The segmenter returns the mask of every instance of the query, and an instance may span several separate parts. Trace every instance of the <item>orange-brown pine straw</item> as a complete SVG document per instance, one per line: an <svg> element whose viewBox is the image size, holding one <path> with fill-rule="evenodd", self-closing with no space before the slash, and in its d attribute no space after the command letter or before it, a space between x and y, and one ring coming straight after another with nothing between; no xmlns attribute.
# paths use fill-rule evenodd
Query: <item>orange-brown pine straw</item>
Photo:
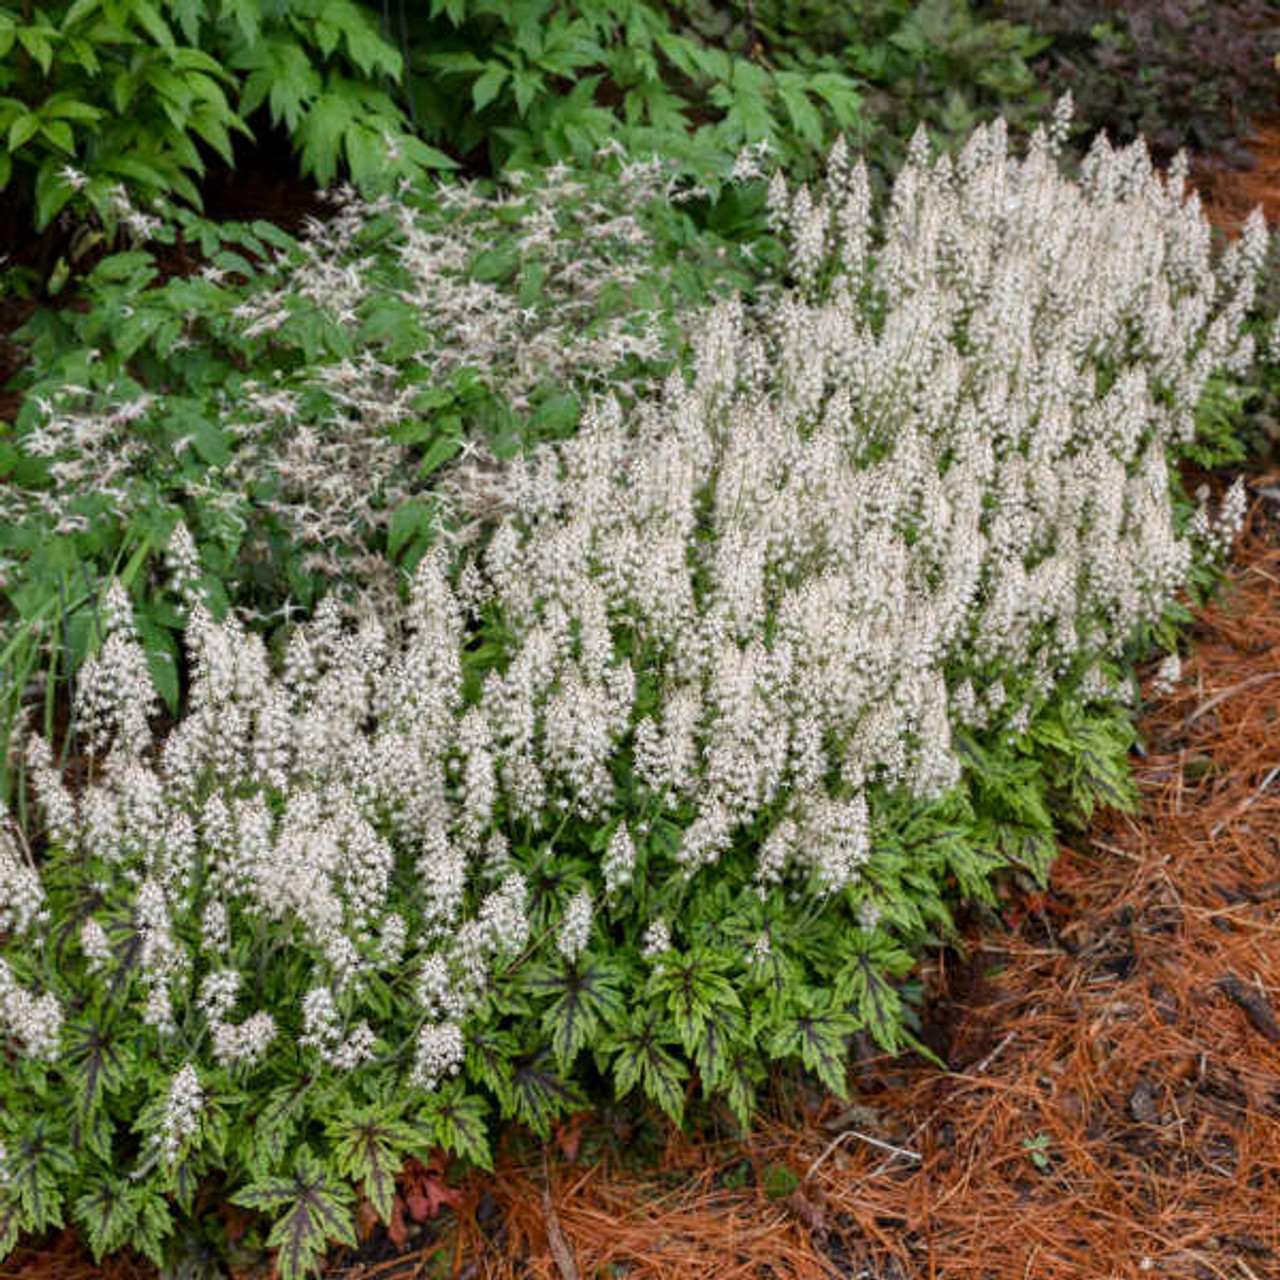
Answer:
<svg viewBox="0 0 1280 1280"><path fill-rule="evenodd" d="M1238 231L1255 206L1260 204L1269 223L1274 227L1280 219L1280 120L1259 127L1255 136L1248 140L1246 147L1256 162L1252 170L1236 170L1215 164L1201 164L1194 167L1193 178L1211 220L1231 233Z"/></svg>
<svg viewBox="0 0 1280 1280"><path fill-rule="evenodd" d="M494 1175L469 1181L453 1232L429 1222L429 1240L391 1257L332 1255L328 1280L406 1280L450 1274L460 1280L731 1280L836 1278L873 1280L1275 1280L1280 1276L1280 479L1280 473L1252 478L1250 518L1234 552L1230 591L1198 614L1181 680L1172 695L1157 699L1146 684L1145 753L1135 764L1144 807L1140 816L1102 815L1089 833L1065 844L1043 895L1010 894L1001 919L974 920L964 929L965 958L942 952L922 967L944 1071L917 1058L861 1060L853 1073L854 1104L791 1099L741 1141L701 1144L672 1130L660 1165L643 1177L564 1156L577 1140L554 1143L531 1165L503 1156ZM17 1249L0 1267L0 1280L151 1280L155 1271L125 1254L94 1267L70 1230ZM1211 179L1207 211L1231 231L1259 198L1280 203L1279 126L1262 134L1253 173ZM785 1166L798 1180L793 1192L775 1200L759 1188L769 1166ZM750 1185L733 1191L725 1175L746 1168Z"/></svg>

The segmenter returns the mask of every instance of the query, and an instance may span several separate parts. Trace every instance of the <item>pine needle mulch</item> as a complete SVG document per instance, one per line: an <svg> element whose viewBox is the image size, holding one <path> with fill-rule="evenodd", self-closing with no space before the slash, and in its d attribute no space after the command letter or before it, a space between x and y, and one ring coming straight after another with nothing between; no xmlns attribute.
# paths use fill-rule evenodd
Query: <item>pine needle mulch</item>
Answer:
<svg viewBox="0 0 1280 1280"><path fill-rule="evenodd" d="M1193 165L1192 179L1203 201L1210 220L1231 234L1238 231L1255 206L1261 205L1268 222L1274 228L1280 220L1280 120L1260 125L1245 145L1254 165L1249 169L1236 169L1213 161L1202 161Z"/></svg>

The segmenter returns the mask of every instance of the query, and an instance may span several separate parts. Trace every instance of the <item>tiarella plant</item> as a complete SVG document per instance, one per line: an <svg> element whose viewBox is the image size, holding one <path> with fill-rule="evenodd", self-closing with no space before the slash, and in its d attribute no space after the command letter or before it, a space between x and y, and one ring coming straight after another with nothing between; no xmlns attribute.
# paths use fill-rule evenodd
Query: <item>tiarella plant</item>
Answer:
<svg viewBox="0 0 1280 1280"><path fill-rule="evenodd" d="M332 593L290 637L279 665L231 609L215 621L194 542L181 526L169 546L193 678L186 712L160 747L148 727L157 703L128 595L113 584L102 611L106 640L81 671L75 708L90 768L81 793L67 789L39 735L25 749L51 845L41 868L11 828L2 845L0 1135L0 1248L69 1216L99 1252L126 1242L161 1260L204 1183L267 1215L285 1280L312 1270L328 1240L352 1239L355 1189L386 1219L400 1160L436 1147L484 1165L498 1118L545 1133L601 1080L619 1096L644 1096L679 1121L690 1096L721 1101L744 1122L769 1061L794 1062L843 1094L848 1037L860 1028L890 1053L914 1042L908 985L914 953L946 936L956 897L982 897L1002 867L1043 876L1054 852L1055 822L1129 800L1123 687L1134 640L1166 623L1177 591L1212 570L1243 514L1243 489L1184 516L1170 463L1194 440L1197 405L1213 373L1238 374L1252 354L1243 326L1264 241L1256 219L1216 267L1196 201L1152 172L1143 148L1093 150L1079 184L1062 179L1053 152L1066 127L1066 107L1017 161L999 125L978 132L955 163L914 144L883 223L870 215L868 174L837 146L821 191L772 183L768 207L789 252L793 288L703 313L688 375L674 369L656 398L594 398L577 435L505 463L485 457L455 478L458 509L486 517L419 556L403 603L364 593L353 628Z"/></svg>
<svg viewBox="0 0 1280 1280"><path fill-rule="evenodd" d="M334 194L334 215L295 241L268 225L217 228L178 211L173 226L125 207L139 247L107 259L90 275L88 310L39 314L21 335L32 345L32 369L15 432L0 441L0 571L7 618L0 619L0 668L10 671L2 740L27 683L50 673L74 673L93 639L102 581L119 572L140 605L138 625L152 673L171 713L179 707L181 619L171 596L143 589L172 527L183 517L200 545L201 567L217 617L233 602L270 630L338 578L395 596L396 559L411 565L450 516L441 483L480 439L502 455L573 430L582 396L609 387L627 399L658 385L688 344L676 317L717 294L762 288L778 246L753 239L767 232L758 152L743 152L736 182L713 204L661 160L621 157L611 147L588 170L512 176L507 184L452 185L365 202L349 190ZM150 240L172 242L178 232L209 261L197 276L155 284L159 269ZM52 732L53 684L47 683L46 735Z"/></svg>

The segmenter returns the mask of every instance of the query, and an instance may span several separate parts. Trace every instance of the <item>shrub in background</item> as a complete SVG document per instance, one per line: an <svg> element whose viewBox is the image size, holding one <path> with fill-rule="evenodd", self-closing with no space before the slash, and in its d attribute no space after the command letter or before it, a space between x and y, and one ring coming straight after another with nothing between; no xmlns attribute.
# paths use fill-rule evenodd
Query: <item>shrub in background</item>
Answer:
<svg viewBox="0 0 1280 1280"><path fill-rule="evenodd" d="M610 140L678 159L686 175L703 175L718 193L744 143L769 142L814 159L838 129L855 123L859 98L854 79L839 72L771 71L714 47L690 30L675 34L664 9L645 0L610 6L544 1L436 0L429 6L397 6L394 35L383 30L391 11L356 0L289 0L268 6L253 0L157 7L151 0L56 0L35 10L0 12L0 186L31 204L37 230L44 230L65 207L99 227L97 238L114 242L123 200L146 209L154 196L177 196L199 208L198 178L204 171L203 145L232 163L231 132L250 133L248 122L260 109L289 132L303 173L326 187L342 172L367 195L387 190L389 178L458 165L453 156L472 155L490 173L573 159L583 163ZM692 132L687 114L694 107L717 118ZM613 105L594 101L603 81ZM88 230L74 248L78 256L87 250Z"/></svg>
<svg viewBox="0 0 1280 1280"><path fill-rule="evenodd" d="M689 26L677 27L672 7L641 0L604 4L591 0L515 0L432 0L430 6L405 7L408 85L417 118L428 141L450 142L465 154L480 148L492 171L585 158L614 137L633 152L653 150L679 161L686 171L714 184L724 180L742 145L765 142L780 150L788 164L813 164L838 130L859 121L860 85L847 70L775 70Z"/></svg>
<svg viewBox="0 0 1280 1280"><path fill-rule="evenodd" d="M1087 136L1105 128L1113 142L1126 143L1142 135L1162 163L1182 148L1240 156L1239 143L1250 137L1254 122L1275 116L1277 88L1276 54L1280 52L1280 5L1270 0L1084 0L999 0L996 11L1030 24L1053 41L1035 69L1055 92L1071 91Z"/></svg>
<svg viewBox="0 0 1280 1280"><path fill-rule="evenodd" d="M389 173L455 166L455 162L413 136L384 82L402 76L401 53L383 38L375 9L349 0L289 0L269 5L252 0L156 5L150 0L50 0L44 5L0 10L0 190L31 204L35 227L40 232L68 205L78 216L95 215L107 240L114 240L120 214L120 189L145 210L154 196L177 196L199 208L198 185L210 150L232 164L231 133L250 134L246 120L264 103L274 123L285 125L298 148L303 171L327 186L341 164L371 189ZM385 138L394 139L401 158L398 166L386 156Z"/></svg>
<svg viewBox="0 0 1280 1280"><path fill-rule="evenodd" d="M868 159L891 174L900 166L910 135L921 121L927 124L935 144L960 144L976 124L1000 115L1014 133L1026 136L1040 120L1049 96L1031 72L1030 62L1050 41L1031 26L1012 23L964 0L861 0L857 3L832 4L827 0L757 0L750 8L754 31L766 56L786 69L832 70L838 67L864 80L868 89L861 104L861 133L854 135ZM699 13L713 10L713 5L689 5Z"/></svg>
<svg viewBox="0 0 1280 1280"><path fill-rule="evenodd" d="M16 429L0 437L0 570L8 616L0 624L0 668L8 672L4 736L28 683L40 680L46 691L45 734L51 734L55 681L73 675L92 643L103 579L119 572L135 598L150 671L172 714L178 709L182 671L175 600L148 577L176 520L184 518L197 538L211 606L220 618L231 600L262 629L281 627L336 580L361 581L385 602L396 597L396 560L411 565L450 515L440 483L481 438L502 456L574 429L581 396L607 388L633 398L668 372L686 342L675 316L731 289L758 290L779 250L765 241L765 189L745 152L736 185L713 206L664 161L622 158L609 148L588 169L441 188L364 202L349 190L334 195L336 215L295 241L269 225L216 228L179 211L174 226L127 209L126 223L137 235L171 241L177 228L210 259L200 275L156 286L156 253L143 247L105 259L87 278L88 310L38 313L23 332L33 357Z"/></svg>
<svg viewBox="0 0 1280 1280"><path fill-rule="evenodd" d="M366 196L387 190L388 178L466 163L485 176L562 161L586 163L598 148L616 139L633 155L655 149L718 193L743 145L768 142L793 173L811 175L838 130L850 130L884 162L898 161L907 120L918 113L952 138L995 110L1024 111L1044 100L1025 68L1039 42L1024 28L972 18L964 0L876 0L833 6L796 0L753 6L586 0L432 0L432 4L380 6L360 0L223 0L210 5L146 0L52 0L40 8L0 11L0 188L30 207L38 231L64 210L81 224L53 275L54 284L95 245L115 242L122 196L146 210L154 196L176 196L199 208L198 179L211 152L232 163L231 137L269 121L291 137L301 172L322 186L347 175Z"/></svg>
<svg viewBox="0 0 1280 1280"><path fill-rule="evenodd" d="M285 1280L312 1270L329 1239L352 1239L353 1183L385 1219L399 1161L434 1146L486 1164L494 1115L546 1132L596 1090L648 1098L680 1120L690 1077L744 1121L768 1060L798 1063L843 1093L847 1037L861 1027L889 1052L912 1042L901 985L918 948L947 934L952 895L981 896L1001 866L1043 874L1053 855L1054 818L1127 799L1128 720L1118 703L1133 645L1167 624L1176 592L1209 576L1244 513L1238 484L1218 516L1182 508L1170 463L1194 438L1196 405L1214 373L1236 374L1252 355L1243 326L1265 242L1258 219L1215 267L1198 207L1152 172L1143 149L1094 148L1078 185L1062 181L1053 153L1067 125L1064 110L1021 162L1009 156L1002 124L979 130L954 164L915 141L883 222L869 216L869 176L837 146L821 190L770 185L769 212L789 247L793 289L712 307L696 332L690 378L673 369L658 399L594 400L579 433L459 488L501 518L420 557L403 607L348 628L332 595L290 639L280 669L231 611L217 624L202 603L202 566L184 526L169 541L194 676L187 712L159 749L147 727L155 697L123 589L108 593L103 647L81 673L76 704L94 766L82 796L67 793L39 736L25 748L53 844L42 870L5 834L0 1013L11 1050L0 1065L0 1249L69 1215L99 1252L128 1242L159 1260L203 1181L267 1215Z"/></svg>
<svg viewBox="0 0 1280 1280"><path fill-rule="evenodd" d="M679 159L705 180L720 181L744 143L769 142L792 176L812 177L838 129L884 169L898 167L907 135L922 118L946 141L957 140L978 121L1003 111L1011 124L1022 125L1048 100L1028 70L1027 60L1046 43L1025 27L975 17L965 0L863 0L834 4L826 0L771 0L730 4L685 0L660 5L640 0L605 5L586 0L556 5L547 0L435 0L409 13L406 44L412 99L428 140L468 150L486 145L492 168L580 157L615 135L632 150L652 148Z"/></svg>

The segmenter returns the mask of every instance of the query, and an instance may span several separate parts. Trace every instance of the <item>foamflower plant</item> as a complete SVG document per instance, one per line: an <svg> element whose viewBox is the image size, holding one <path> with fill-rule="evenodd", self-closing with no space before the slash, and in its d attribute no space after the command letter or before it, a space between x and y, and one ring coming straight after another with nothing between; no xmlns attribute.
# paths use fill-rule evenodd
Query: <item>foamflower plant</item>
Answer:
<svg viewBox="0 0 1280 1280"><path fill-rule="evenodd" d="M1142 148L1095 147L1077 184L1062 178L1054 155L1070 110L1065 103L1022 160L1009 156L1000 124L979 131L954 162L915 142L883 220L873 218L866 170L837 146L820 191L772 183L769 208L790 253L791 285L754 306L722 301L700 315L689 369L628 409L600 395L573 437L456 477L455 500L490 513L487 525L421 556L395 608L370 595L355 621L328 595L276 663L232 610L218 623L202 601L194 546L180 527L170 547L192 677L183 717L161 745L151 739L155 697L124 591L109 593L103 646L82 669L75 708L90 764L87 786L73 796L38 736L26 750L51 849L39 868L11 832L0 844L0 1025L6 1050L0 1065L0 1249L71 1214L97 1252L127 1243L161 1259L204 1179L266 1215L285 1280L314 1269L328 1240L351 1240L357 1191L386 1220L400 1162L435 1148L487 1164L495 1114L546 1134L556 1117L587 1105L591 1080L653 1101L678 1122L690 1097L721 1101L745 1124L768 1062L797 1064L843 1094L848 1039L861 1030L891 1053L915 1043L909 975L918 949L946 937L955 896L982 897L1001 868L1046 873L1057 818L1127 799L1126 649L1166 617L1180 588L1225 551L1243 515L1243 489L1181 515L1171 461L1194 439L1196 406L1210 377L1245 368L1260 223L1215 263L1195 198L1153 172Z"/></svg>

